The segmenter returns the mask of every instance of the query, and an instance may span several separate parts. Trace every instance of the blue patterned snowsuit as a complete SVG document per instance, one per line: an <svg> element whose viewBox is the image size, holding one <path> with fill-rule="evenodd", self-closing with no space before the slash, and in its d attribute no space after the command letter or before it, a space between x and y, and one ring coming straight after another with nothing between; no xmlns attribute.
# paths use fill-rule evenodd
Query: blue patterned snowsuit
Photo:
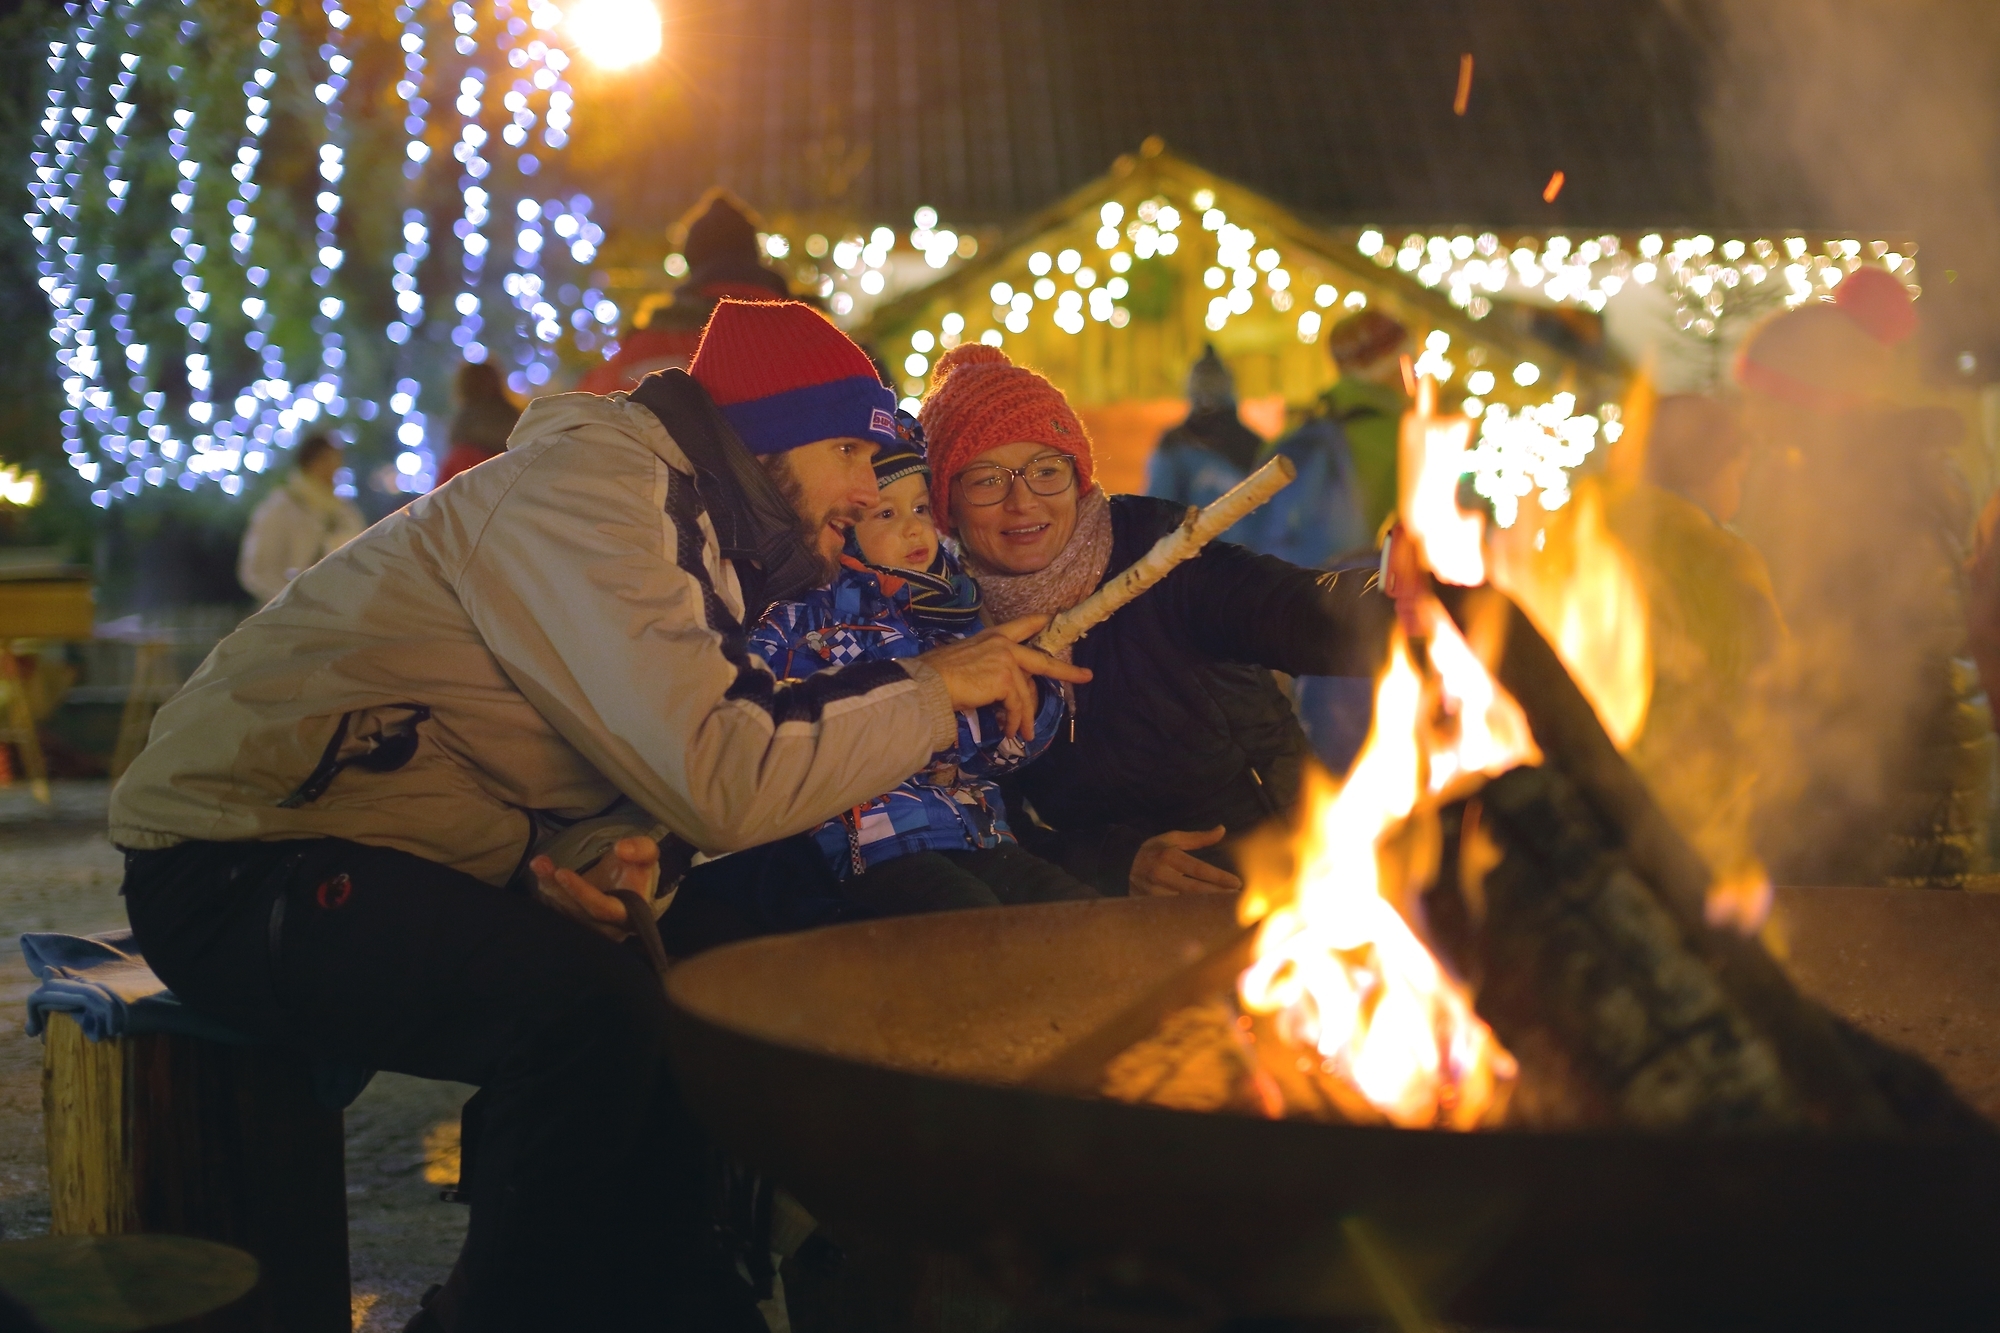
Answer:
<svg viewBox="0 0 2000 1333"><path fill-rule="evenodd" d="M836 876L843 880L885 860L923 851L968 851L1014 841L994 777L1014 769L1043 751L1054 737L1065 707L1058 690L1038 678L1039 704L1032 742L1003 738L998 708L959 712L957 748L935 754L929 767L887 793L819 826L810 834ZM917 630L907 617L908 586L890 574L879 574L849 556L832 583L801 600L772 606L750 635L750 645L781 679L802 679L830 666L910 657L962 635Z"/></svg>

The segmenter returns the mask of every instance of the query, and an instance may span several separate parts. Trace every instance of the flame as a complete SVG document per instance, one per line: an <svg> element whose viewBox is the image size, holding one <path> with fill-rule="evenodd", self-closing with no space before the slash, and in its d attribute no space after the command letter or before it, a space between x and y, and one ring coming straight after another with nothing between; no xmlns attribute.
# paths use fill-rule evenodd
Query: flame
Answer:
<svg viewBox="0 0 2000 1333"><path fill-rule="evenodd" d="M1436 866L1438 803L1464 784L1542 759L1521 709L1489 673L1493 651L1476 651L1433 597L1399 591L1399 624L1377 692L1370 734L1344 783L1314 780L1288 868L1281 874L1253 875L1240 909L1245 922L1260 921L1254 962L1238 977L1238 997L1245 1013L1268 1017L1282 1042L1318 1053L1319 1069L1399 1127L1473 1128L1497 1115L1516 1063L1476 1014L1466 989L1447 973L1411 925L1415 899ZM1385 571L1426 567L1443 582L1472 587L1490 580L1513 596L1557 650L1621 749L1642 729L1652 689L1646 603L1633 564L1607 529L1598 487L1587 482L1537 529L1521 526L1496 534L1489 560L1485 519L1457 504L1471 436L1469 420L1437 416L1435 384L1425 378L1401 427L1399 517L1415 555L1385 553ZM1481 648L1495 649L1499 623L1473 624ZM1487 842L1470 847L1474 863L1498 854ZM1422 640L1421 663L1407 635Z"/></svg>
<svg viewBox="0 0 2000 1333"><path fill-rule="evenodd" d="M1493 774L1536 757L1520 710L1497 686L1441 609L1432 604L1427 628L1431 677L1421 676L1408 643L1398 631L1376 695L1375 717L1368 739L1344 783L1316 779L1306 798L1294 873L1284 884L1253 883L1242 908L1246 920L1262 919L1254 961L1239 978L1239 997L1246 1012L1273 1016L1284 1040L1319 1053L1322 1071L1349 1084L1384 1117L1398 1126L1472 1128L1492 1114L1515 1063L1475 1013L1465 988L1446 974L1393 901L1407 886L1391 878L1386 845L1425 801L1463 774Z"/></svg>
<svg viewBox="0 0 2000 1333"><path fill-rule="evenodd" d="M1636 566L1606 525L1603 489L1593 477L1577 481L1572 502L1544 519L1538 527L1527 524L1495 532L1490 571L1492 583L1512 596L1548 640L1592 705L1611 740L1622 751L1629 748L1643 730L1651 699L1653 672L1646 599Z"/></svg>
<svg viewBox="0 0 2000 1333"><path fill-rule="evenodd" d="M1763 928L1769 918L1774 899L1774 890L1769 877L1761 864L1753 861L1719 877L1708 889L1705 901L1705 918L1710 926L1732 929L1745 936L1754 936Z"/></svg>
<svg viewBox="0 0 2000 1333"><path fill-rule="evenodd" d="M1464 417L1440 417L1435 414L1435 382L1427 376L1419 384L1415 408L1401 419L1399 435L1399 511L1403 524L1415 540L1425 564L1444 582L1475 587L1486 580L1483 514L1461 510L1457 497L1461 479L1470 469L1471 421Z"/></svg>

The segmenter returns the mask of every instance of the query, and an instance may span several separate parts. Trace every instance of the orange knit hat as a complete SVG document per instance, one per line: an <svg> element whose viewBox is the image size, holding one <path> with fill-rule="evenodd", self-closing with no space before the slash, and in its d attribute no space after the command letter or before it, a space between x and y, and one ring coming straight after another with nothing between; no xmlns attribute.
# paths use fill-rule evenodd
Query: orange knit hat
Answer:
<svg viewBox="0 0 2000 1333"><path fill-rule="evenodd" d="M1024 441L1042 444L1069 455L1075 461L1079 493L1087 493L1093 485L1094 458L1090 436L1060 391L1037 372L1013 364L1000 349L979 343L965 343L945 353L934 369L931 389L919 413L934 479L932 501L937 522L945 532L951 531L950 496L957 474L979 455L993 448Z"/></svg>

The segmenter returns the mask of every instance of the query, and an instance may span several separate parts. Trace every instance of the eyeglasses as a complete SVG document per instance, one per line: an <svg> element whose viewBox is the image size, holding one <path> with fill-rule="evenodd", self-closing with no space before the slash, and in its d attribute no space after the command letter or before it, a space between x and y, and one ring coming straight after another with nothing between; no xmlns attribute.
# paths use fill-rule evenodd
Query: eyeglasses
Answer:
<svg viewBox="0 0 2000 1333"><path fill-rule="evenodd" d="M1075 484L1075 463L1068 454L1055 453L1033 459L1023 468L1017 469L991 464L982 464L966 469L958 475L957 484L965 501L976 508L1001 504L1012 493L1014 480L1022 480L1032 494L1048 497L1067 492Z"/></svg>

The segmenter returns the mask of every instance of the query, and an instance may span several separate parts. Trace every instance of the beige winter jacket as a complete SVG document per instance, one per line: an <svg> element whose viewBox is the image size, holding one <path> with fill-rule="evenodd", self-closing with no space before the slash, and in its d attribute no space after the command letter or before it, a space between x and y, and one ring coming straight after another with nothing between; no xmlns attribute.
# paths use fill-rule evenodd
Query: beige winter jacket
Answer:
<svg viewBox="0 0 2000 1333"><path fill-rule="evenodd" d="M319 562L226 639L155 719L148 745L112 794L110 837L121 848L156 848L191 839L228 841L333 836L407 851L500 885L537 840L626 796L703 851L731 851L804 830L900 783L957 736L944 681L920 663L864 663L781 686L742 641L742 592L695 494L692 468L657 418L621 395L570 394L536 401L513 432L508 454L459 476Z"/></svg>

